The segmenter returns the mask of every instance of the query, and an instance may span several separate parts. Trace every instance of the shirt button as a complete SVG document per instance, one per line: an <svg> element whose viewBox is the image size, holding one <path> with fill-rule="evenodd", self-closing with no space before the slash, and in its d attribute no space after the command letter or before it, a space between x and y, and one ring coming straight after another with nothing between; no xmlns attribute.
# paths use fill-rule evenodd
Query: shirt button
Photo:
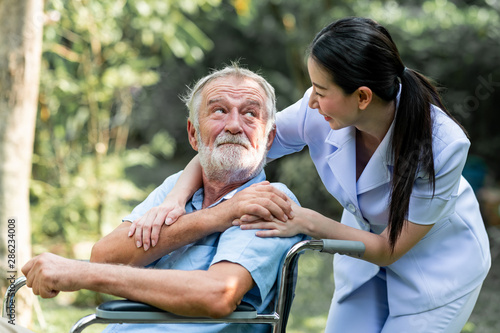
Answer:
<svg viewBox="0 0 500 333"><path fill-rule="evenodd" d="M356 209L354 205L350 203L350 204L347 205L347 207L348 211L349 211L354 214L356 211Z"/></svg>

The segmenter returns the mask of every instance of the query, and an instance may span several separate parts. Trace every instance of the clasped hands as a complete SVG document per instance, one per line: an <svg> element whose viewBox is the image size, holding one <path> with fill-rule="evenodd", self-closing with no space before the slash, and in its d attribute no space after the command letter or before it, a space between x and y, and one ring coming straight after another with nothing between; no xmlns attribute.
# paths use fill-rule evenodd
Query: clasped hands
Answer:
<svg viewBox="0 0 500 333"><path fill-rule="evenodd" d="M265 237L290 237L300 233L300 228L293 222L299 206L284 193L271 185L267 180L250 186L236 193L231 199L227 200L228 207L232 212L232 221L220 221L228 227L232 226L240 226L242 230L263 229L256 232L256 236ZM158 242L161 228L175 223L179 217L185 214L185 199L176 198L174 192L168 195L162 204L151 209L131 224L128 235L130 237L134 237L136 246L141 247L146 251L151 247L155 247Z"/></svg>

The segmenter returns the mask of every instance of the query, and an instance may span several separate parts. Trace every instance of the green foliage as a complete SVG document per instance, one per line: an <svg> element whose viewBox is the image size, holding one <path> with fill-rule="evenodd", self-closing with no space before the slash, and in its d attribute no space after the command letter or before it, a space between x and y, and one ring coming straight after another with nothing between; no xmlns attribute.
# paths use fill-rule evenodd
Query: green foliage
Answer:
<svg viewBox="0 0 500 333"><path fill-rule="evenodd" d="M311 1L293 0L128 0L56 0L47 2L40 94L40 111L37 125L31 194L34 252L49 250L73 256L73 244L87 240L94 241L119 222L121 217L168 175L180 169L194 153L186 138L186 110L178 96L196 79L206 74L209 68L218 68L236 58L253 70L258 70L276 87L278 107L282 109L299 99L310 84L304 64L307 46L318 31L332 20L347 16L364 16L373 18L388 28L399 48L405 65L430 76L446 89L443 94L446 105L468 129L472 143L471 151L485 160L490 170L500 170L500 137L497 130L500 114L494 111L500 102L500 17L500 1L416 0L402 2L378 0ZM330 256L314 256L301 259L301 278L292 314L290 331L302 332L322 331L333 287ZM302 205L336 219L340 218L341 208L323 186L306 151L271 163L265 170L271 180L284 182L295 192ZM466 330L473 331L473 325L469 324ZM315 302L317 295L325 298Z"/></svg>
<svg viewBox="0 0 500 333"><path fill-rule="evenodd" d="M296 293L290 314L289 323L287 326L287 332L322 332L326 324L327 315L333 295L334 285L332 270L333 256L313 251L307 251L299 258L299 277L296 288Z"/></svg>
<svg viewBox="0 0 500 333"><path fill-rule="evenodd" d="M199 61L213 46L212 42L188 16L207 11L219 4L219 0L165 1L139 0L125 1L58 0L47 3L48 23L45 28L40 94L40 112L37 126L31 195L33 223L33 240L35 244L45 244L40 251L55 243L64 244L63 248L54 249L72 257L72 244L81 241L98 239L103 231L118 223L121 217L131 210L129 202L141 200L150 188L140 189L125 176L125 169L136 166L153 167L158 159L171 159L176 147L175 139L167 132L151 133L151 148L144 142L131 149L126 149L131 125L131 115L137 98L147 86L157 84L160 79L159 65L176 57L183 59L188 65Z"/></svg>

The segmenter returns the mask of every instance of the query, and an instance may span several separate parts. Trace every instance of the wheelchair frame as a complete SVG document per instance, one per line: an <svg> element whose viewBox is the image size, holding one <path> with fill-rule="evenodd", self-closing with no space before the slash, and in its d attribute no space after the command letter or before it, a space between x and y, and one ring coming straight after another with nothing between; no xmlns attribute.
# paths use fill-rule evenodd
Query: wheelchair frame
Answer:
<svg viewBox="0 0 500 333"><path fill-rule="evenodd" d="M231 315L221 318L192 317L176 315L143 303L121 300L106 302L97 306L96 313L83 317L73 325L69 333L79 333L92 324L133 323L235 323L258 324L271 324L273 333L285 332L289 313L291 308L297 274L297 263L300 254L307 250L313 250L332 254L336 253L361 258L365 250L364 243L357 241L331 240L304 240L293 245L284 257L278 279L277 300L273 311L269 313L258 313L250 304L241 304ZM6 291L3 303L2 316L7 318L9 309L14 304L17 291L27 283L24 276L18 278Z"/></svg>

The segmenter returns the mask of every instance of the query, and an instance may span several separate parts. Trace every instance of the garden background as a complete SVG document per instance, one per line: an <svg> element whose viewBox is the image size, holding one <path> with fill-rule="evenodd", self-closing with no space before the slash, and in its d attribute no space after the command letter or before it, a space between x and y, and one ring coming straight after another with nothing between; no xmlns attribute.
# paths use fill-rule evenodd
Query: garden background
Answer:
<svg viewBox="0 0 500 333"><path fill-rule="evenodd" d="M72 258L88 259L92 244L116 227L129 211L169 175L181 169L194 155L186 136L186 110L179 98L196 79L234 60L264 75L276 88L279 110L298 100L310 84L305 65L305 50L317 31L333 20L348 16L365 16L375 19L390 31L399 49L406 66L430 76L440 86L446 106L468 130L472 143L469 159L464 172L480 198L492 245L493 266L475 310L463 332L498 332L500 328L498 296L500 292L498 254L500 250L500 192L499 187L500 153L500 111L500 0L409 0L402 3L390 1L346 0L341 1L261 0L46 0L42 12L33 17L33 29L43 29L40 80L29 193L32 255L48 251ZM301 258L299 284L289 324L289 332L322 332L333 290L331 256L311 253ZM339 218L341 209L321 184L306 150L272 163L265 169L269 179L287 184L304 206L317 210L333 218ZM108 297L91 292L63 293L53 300L34 299L32 327L36 332L66 332L78 317L91 312L96 303ZM101 331L102 327L96 326L91 332Z"/></svg>

